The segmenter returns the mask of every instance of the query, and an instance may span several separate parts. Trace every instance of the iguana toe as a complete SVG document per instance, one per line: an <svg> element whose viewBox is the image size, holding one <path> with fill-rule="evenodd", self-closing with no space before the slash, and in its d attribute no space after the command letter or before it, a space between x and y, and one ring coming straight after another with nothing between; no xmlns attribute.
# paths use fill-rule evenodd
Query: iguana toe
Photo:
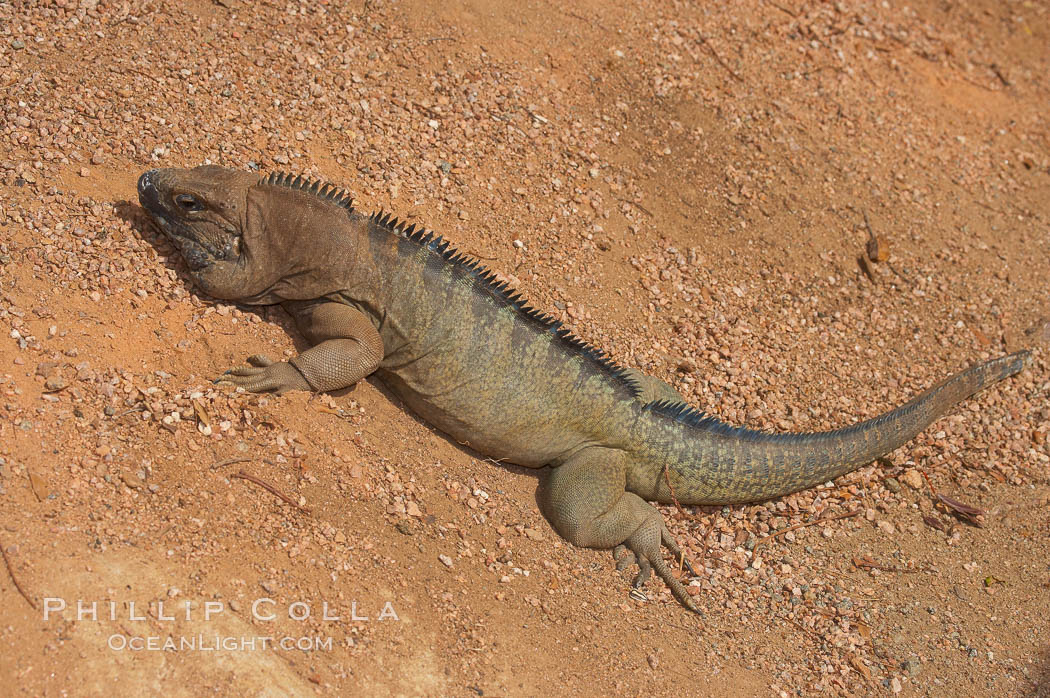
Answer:
<svg viewBox="0 0 1050 698"><path fill-rule="evenodd" d="M616 567L617 571L623 571L636 563L636 557L632 551L624 545L620 544L613 549L613 556L616 563Z"/></svg>
<svg viewBox="0 0 1050 698"><path fill-rule="evenodd" d="M275 363L275 361L268 356L263 354L254 354L246 358L247 363L252 366L265 368Z"/></svg>
<svg viewBox="0 0 1050 698"><path fill-rule="evenodd" d="M230 369L213 382L217 384L226 384L242 388L249 392L270 392L281 394L290 390L312 390L311 386L296 367L287 362L274 362L267 357L259 355L253 355L246 360L251 364Z"/></svg>
<svg viewBox="0 0 1050 698"><path fill-rule="evenodd" d="M684 553L678 543L671 535L665 525L663 525L661 536L661 541L663 546L668 548L676 558L676 564L687 571L692 576L696 576L696 572L689 562L685 558Z"/></svg>
<svg viewBox="0 0 1050 698"><path fill-rule="evenodd" d="M632 582L632 587L636 589L640 588L648 581L651 576L652 570L652 566L644 557L636 555L636 562L639 568L639 570Z"/></svg>

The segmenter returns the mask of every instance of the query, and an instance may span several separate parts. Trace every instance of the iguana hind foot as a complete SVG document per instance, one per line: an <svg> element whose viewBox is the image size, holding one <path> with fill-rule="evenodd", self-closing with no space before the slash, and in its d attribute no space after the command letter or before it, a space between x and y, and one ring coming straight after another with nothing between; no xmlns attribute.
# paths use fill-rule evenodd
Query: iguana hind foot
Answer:
<svg viewBox="0 0 1050 698"><path fill-rule="evenodd" d="M681 549L668 532L658 511L639 496L625 490L628 456L621 450L597 447L589 447L573 455L563 464L552 468L543 494L545 507L556 530L571 543L584 547L620 550L625 547L632 554L624 557L640 566L632 585L636 590L647 581L653 571L668 585L675 599L691 611L700 613L682 582L675 577L663 558L662 546L668 547L676 556L681 557Z"/></svg>
<svg viewBox="0 0 1050 698"><path fill-rule="evenodd" d="M662 533L662 544L670 550L678 564L691 576L697 576L693 567L685 558L684 553L664 524L664 529ZM613 555L618 571L622 571L636 563L636 555L624 544L619 544L613 550Z"/></svg>

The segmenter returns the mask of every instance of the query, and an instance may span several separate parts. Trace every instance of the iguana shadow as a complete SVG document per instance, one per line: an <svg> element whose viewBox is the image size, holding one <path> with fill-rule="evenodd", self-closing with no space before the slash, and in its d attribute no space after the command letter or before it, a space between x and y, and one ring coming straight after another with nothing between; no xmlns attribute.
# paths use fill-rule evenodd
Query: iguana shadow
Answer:
<svg viewBox="0 0 1050 698"><path fill-rule="evenodd" d="M290 336L297 351L302 351L310 346L298 331L292 318L279 306L254 306L216 299L199 292L194 284L183 259L176 248L156 226L142 207L137 203L126 200L118 200L113 203L115 214L128 223L131 228L144 241L151 245L157 253L160 262L177 274L178 279L186 289L206 304L216 304L233 305L247 315L255 315L263 321L277 324Z"/></svg>

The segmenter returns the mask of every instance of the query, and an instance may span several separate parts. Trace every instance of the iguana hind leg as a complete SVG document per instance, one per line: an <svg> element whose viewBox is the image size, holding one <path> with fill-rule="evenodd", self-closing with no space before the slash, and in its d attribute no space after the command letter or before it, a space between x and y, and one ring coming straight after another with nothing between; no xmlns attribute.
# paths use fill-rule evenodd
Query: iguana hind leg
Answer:
<svg viewBox="0 0 1050 698"><path fill-rule="evenodd" d="M661 544L680 556L682 551L668 532L658 511L634 493L625 491L628 454L614 449L591 447L576 454L562 465L552 468L542 494L544 507L555 529L568 541L578 546L604 549L624 547L631 552L640 569L634 580L635 589L644 584L652 570L667 583L676 599L689 610L699 613L683 584L674 576L663 558Z"/></svg>

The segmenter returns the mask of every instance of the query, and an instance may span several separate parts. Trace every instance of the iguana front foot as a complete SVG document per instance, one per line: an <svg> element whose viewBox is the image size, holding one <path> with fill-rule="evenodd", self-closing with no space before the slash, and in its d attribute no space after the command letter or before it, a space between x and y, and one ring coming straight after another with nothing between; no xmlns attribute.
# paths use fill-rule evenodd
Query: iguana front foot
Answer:
<svg viewBox="0 0 1050 698"><path fill-rule="evenodd" d="M247 364L228 370L213 383L231 385L242 388L249 392L270 392L281 394L290 390L312 390L312 388L300 371L288 362L276 362L264 355L252 355L247 358Z"/></svg>

